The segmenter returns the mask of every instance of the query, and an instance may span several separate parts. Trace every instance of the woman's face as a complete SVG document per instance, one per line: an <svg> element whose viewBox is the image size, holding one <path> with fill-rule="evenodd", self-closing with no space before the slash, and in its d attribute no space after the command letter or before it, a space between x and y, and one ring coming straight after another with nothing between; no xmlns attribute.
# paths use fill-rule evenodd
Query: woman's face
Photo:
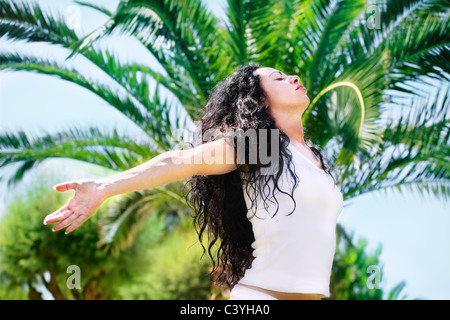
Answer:
<svg viewBox="0 0 450 320"><path fill-rule="evenodd" d="M269 109L270 112L290 112L298 114L299 111L302 114L309 104L310 100L306 94L307 90L302 85L298 76L288 76L278 70L271 68L257 68L255 73L260 75L260 79L261 85L268 97Z"/></svg>

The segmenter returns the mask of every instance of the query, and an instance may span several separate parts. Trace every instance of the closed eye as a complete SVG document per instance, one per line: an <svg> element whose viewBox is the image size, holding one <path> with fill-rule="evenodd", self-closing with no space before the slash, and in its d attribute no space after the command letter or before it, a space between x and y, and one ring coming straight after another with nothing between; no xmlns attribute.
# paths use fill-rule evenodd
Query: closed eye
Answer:
<svg viewBox="0 0 450 320"><path fill-rule="evenodd" d="M275 80L284 80L284 78L278 78Z"/></svg>

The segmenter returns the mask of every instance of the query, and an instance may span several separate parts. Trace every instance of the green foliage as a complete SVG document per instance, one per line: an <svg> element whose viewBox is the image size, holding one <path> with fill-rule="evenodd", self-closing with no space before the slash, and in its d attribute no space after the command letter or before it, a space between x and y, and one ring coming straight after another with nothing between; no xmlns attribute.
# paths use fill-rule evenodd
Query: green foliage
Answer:
<svg viewBox="0 0 450 320"><path fill-rule="evenodd" d="M28 298L28 291L26 287L22 283L18 282L13 278L6 273L0 269L0 300L24 300ZM32 299L32 297L29 298Z"/></svg>
<svg viewBox="0 0 450 320"><path fill-rule="evenodd" d="M367 280L369 275L366 271L369 266L375 265L381 268L379 258L381 251L380 247L373 254L369 254L366 249L368 243L364 240L360 239L356 244L352 242L352 236L349 237L343 230L339 228L339 235L335 258L332 270L331 285L331 290L332 294L331 299L342 300L382 300L382 290L374 288L370 290L367 285Z"/></svg>
<svg viewBox="0 0 450 320"><path fill-rule="evenodd" d="M112 252L104 246L99 246L100 240L98 222L108 209L108 202L101 206L97 214L87 221L76 231L68 235L61 232L50 232L51 226L44 226L42 222L44 217L69 199L71 195L67 193L58 193L42 185L27 191L27 195L15 198L7 208L7 213L0 221L0 289L0 298L5 299L40 299L49 297L41 293L48 290L54 299L205 299L210 291L210 282L207 270L210 264L199 262L202 252L191 224L186 221L183 226L175 221L167 221L167 215L150 214L132 244L119 252ZM67 280L71 275L66 268L74 264L80 268L81 290L69 289L66 284Z"/></svg>
<svg viewBox="0 0 450 320"><path fill-rule="evenodd" d="M41 290L44 285L56 299L87 299L116 298L120 296L120 286L128 283L144 270L151 260L151 256L145 254L145 248L154 246L162 236L165 226L165 222L162 218L155 215L150 218L147 223L145 233L141 233L134 244L119 254L106 254L103 248L97 246L99 239L98 227L97 223L99 214L103 214L105 210L105 205L100 208L97 215L83 224L77 232L67 235L61 232L50 232L51 226L44 226L42 222L44 217L67 201L70 195L47 190L42 186L29 190L27 196L15 199L7 208L7 213L2 219L0 225L0 269L4 276L0 280L9 278L27 287L29 293L32 286ZM67 273L67 268L71 265L79 266L81 275L81 289L70 290L66 285L67 278L72 274Z"/></svg>
<svg viewBox="0 0 450 320"><path fill-rule="evenodd" d="M130 287L127 294L123 294L125 299L174 300L205 300L210 293L211 283L209 278L208 269L210 266L209 261L200 258L202 254L202 250L195 232L192 227L186 228L176 227L164 240L159 246L150 250L152 256L156 262L150 265L140 283Z"/></svg>

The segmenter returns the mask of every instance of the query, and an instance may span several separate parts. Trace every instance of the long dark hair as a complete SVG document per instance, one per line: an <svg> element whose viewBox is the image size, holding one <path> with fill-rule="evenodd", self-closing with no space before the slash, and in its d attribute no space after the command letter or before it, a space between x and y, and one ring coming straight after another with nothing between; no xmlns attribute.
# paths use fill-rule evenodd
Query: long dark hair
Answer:
<svg viewBox="0 0 450 320"><path fill-rule="evenodd" d="M249 148L252 143L261 144L260 138L245 145L245 162L237 165L237 169L227 174L205 176L201 175L189 177L186 184L187 189L186 198L188 203L194 210L194 224L205 255L206 251L214 264L210 276L216 274L217 278L212 280L222 279L220 285L226 284L231 288L243 277L245 270L252 266L253 257L251 244L255 241L251 224L247 217L248 209L244 197L244 191L241 185L245 182L245 190L251 202L251 207L256 206L256 199L259 194L263 203L275 200L278 207L278 202L274 196L277 191L290 195L295 207L295 200L292 195L299 181L291 162L292 154L288 148L289 138L284 132L275 126L275 121L267 109L267 96L260 84L260 77L253 72L261 66L250 62L240 67L230 76L223 80L214 88L204 109L201 121L201 132L214 129L220 132L227 132L231 129L238 129L242 132L252 129L257 131L263 129L269 130L278 129L279 135L279 165L276 173L268 175L261 175L261 168L265 166L258 160L255 164L249 161ZM294 187L289 194L279 188L278 182L284 169L289 172L294 182ZM328 166L318 147L314 146L308 138L304 140L319 158L325 171L329 173ZM217 138L208 138L202 137L196 144L206 143ZM267 134L267 151L271 152L271 137ZM234 136L234 148L241 142L239 136ZM269 183L274 186L268 194L265 190ZM203 240L206 235L208 242L205 247Z"/></svg>

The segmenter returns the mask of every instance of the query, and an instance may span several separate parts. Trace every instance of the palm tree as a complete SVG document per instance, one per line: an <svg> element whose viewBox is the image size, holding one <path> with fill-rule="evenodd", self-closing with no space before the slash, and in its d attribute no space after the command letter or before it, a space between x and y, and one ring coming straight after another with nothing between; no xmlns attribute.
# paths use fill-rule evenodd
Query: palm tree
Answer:
<svg viewBox="0 0 450 320"><path fill-rule="evenodd" d="M147 141L135 141L134 137L119 136L117 131L106 133L94 128L84 130L77 128L33 139L23 131L0 134L0 167L21 163L9 183L17 183L26 172L50 157L72 158L116 170L126 170L174 146L174 130L187 127L197 120L212 88L225 76L240 65L251 61L283 70L290 74L299 74L309 93L311 103L303 117L307 135L328 155L346 200L371 191L392 188L412 188L448 200L450 194L448 96L449 88L444 85L449 78L449 24L448 3L442 0L389 0L370 3L364 0L228 0L227 19L223 22L209 12L201 0L122 0L113 13L92 3L74 1L80 5L88 6L106 15L108 19L102 26L80 38L61 18L44 11L36 4L18 1L0 0L0 35L15 41L41 42L68 49L67 61L81 55L109 77L121 90L114 89L101 80L93 80L65 64L38 57L16 53L0 52L0 70L30 71L53 76L80 85L103 99L132 121L146 135ZM151 210L162 204L161 209L176 213L186 209L181 194L182 183L175 183L163 187L130 195L105 217L103 243L117 249L130 244L134 235ZM159 63L158 67L132 63L121 63L110 51L95 48L96 41L109 37L114 32L129 36L140 42ZM437 97L431 98L416 89L425 76L443 84ZM399 119L390 119L395 99L404 95L415 103L406 108ZM173 101L158 94L165 89ZM151 81L157 82L154 92L149 91Z"/></svg>

